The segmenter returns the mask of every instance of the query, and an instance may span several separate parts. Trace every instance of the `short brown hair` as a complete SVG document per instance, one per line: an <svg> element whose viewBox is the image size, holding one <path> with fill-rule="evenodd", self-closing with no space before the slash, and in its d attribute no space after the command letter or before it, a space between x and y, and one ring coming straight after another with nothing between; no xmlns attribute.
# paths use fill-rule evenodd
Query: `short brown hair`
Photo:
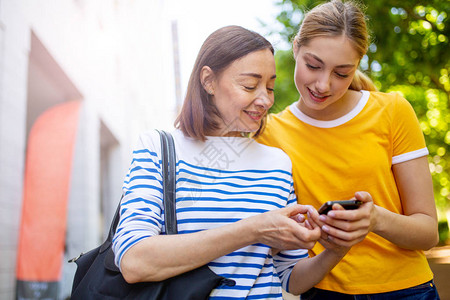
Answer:
<svg viewBox="0 0 450 300"><path fill-rule="evenodd" d="M259 34L239 26L226 26L215 31L204 42L199 52L190 77L184 102L180 113L175 121L175 127L180 129L185 135L205 142L207 133L219 129L219 124L215 121L216 117L220 115L214 103L211 101L210 96L203 87L200 78L201 71L204 66L208 66L217 76L231 64L236 60L243 57L248 54L256 51L268 49L274 54L274 49L270 42Z"/></svg>

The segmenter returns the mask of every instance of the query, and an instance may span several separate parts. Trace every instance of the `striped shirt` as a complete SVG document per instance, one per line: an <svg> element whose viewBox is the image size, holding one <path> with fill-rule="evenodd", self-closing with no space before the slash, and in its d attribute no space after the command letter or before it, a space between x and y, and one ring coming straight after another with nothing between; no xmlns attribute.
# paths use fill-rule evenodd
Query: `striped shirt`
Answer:
<svg viewBox="0 0 450 300"><path fill-rule="evenodd" d="M236 137L209 137L205 143L186 137L178 129L173 132L177 159L176 194L176 208L179 234L191 233L223 226L258 214L297 203L292 178L292 165L287 155L279 149L259 144L251 139ZM121 216L113 242L113 249L115 253L115 262L119 266L124 253L131 247L143 239L165 233L162 191L161 156L159 135L155 130L141 136L137 147L134 151L131 165L123 186L124 196L121 205ZM298 260L309 256L305 249L282 251L274 256L270 247L263 244L252 244L209 262L208 267L217 274L235 280L236 286L220 286L212 291L209 299L282 299L281 288L287 288L291 271Z"/></svg>

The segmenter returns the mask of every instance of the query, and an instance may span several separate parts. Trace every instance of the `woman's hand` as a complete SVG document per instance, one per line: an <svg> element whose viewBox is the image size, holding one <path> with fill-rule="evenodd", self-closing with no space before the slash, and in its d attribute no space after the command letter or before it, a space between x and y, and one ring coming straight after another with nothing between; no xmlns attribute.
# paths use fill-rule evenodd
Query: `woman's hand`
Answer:
<svg viewBox="0 0 450 300"><path fill-rule="evenodd" d="M349 251L345 248L349 248L363 240L370 231L374 228L376 219L376 210L371 195L366 192L355 192L355 198L362 201L363 203L358 209L352 210L345 210L340 204L334 204L333 209L326 215L319 215L310 212L310 217L313 222L322 229L321 239L319 241L325 248L340 251Z"/></svg>
<svg viewBox="0 0 450 300"><path fill-rule="evenodd" d="M303 214L305 214L313 207L309 206L296 204L295 205L280 209L271 211L249 218L249 220L253 218L258 219L256 223L258 230L259 240L263 243L277 249L287 250L303 248L304 249L311 249L320 237L321 233L319 227L314 228L306 226Z"/></svg>
<svg viewBox="0 0 450 300"><path fill-rule="evenodd" d="M313 286L320 282L323 278L333 267L337 265L350 249L350 246L343 246L339 244L333 239L329 238L329 234L321 230L319 241L326 249L317 255L307 259L303 259L298 261L292 271L289 283L289 291L294 294L299 294L305 292ZM316 209L310 206L307 213L308 218L304 220L300 216L299 220L302 221L305 227L311 230L316 230L327 225L320 220L320 217ZM333 208L337 210L343 210L342 206Z"/></svg>
<svg viewBox="0 0 450 300"><path fill-rule="evenodd" d="M342 258L349 250L351 248L348 246L342 246L335 243L329 235L329 234L325 232L321 229L321 235L318 241L323 247L335 253L335 255ZM304 222L311 228L322 228L326 224L320 221L320 216L317 211L311 207L307 214L309 218ZM342 210L342 207L337 207L336 210Z"/></svg>

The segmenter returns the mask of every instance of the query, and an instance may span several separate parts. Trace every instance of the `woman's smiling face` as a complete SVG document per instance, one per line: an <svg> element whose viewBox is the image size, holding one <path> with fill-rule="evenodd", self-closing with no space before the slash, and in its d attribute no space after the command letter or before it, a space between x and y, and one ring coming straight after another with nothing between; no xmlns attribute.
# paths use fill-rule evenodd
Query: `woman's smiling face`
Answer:
<svg viewBox="0 0 450 300"><path fill-rule="evenodd" d="M212 74L207 70L203 73L206 84L206 90L213 95L212 100L216 106L220 114L221 118L217 120L221 127L210 135L234 135L243 132L255 132L260 128L262 120L266 116L268 109L274 104L274 95L273 91L276 77L276 71L273 53L268 49L253 52L235 61L217 76ZM207 79L212 77L212 81Z"/></svg>
<svg viewBox="0 0 450 300"><path fill-rule="evenodd" d="M301 96L299 103L299 107L302 112L311 117L318 119L326 119L330 115L334 115L340 111L345 109L346 101L339 101L344 99L358 66L360 59L358 54L349 40L344 36L336 37L317 37L313 39L306 45L300 47L295 54L296 65L295 72L295 83Z"/></svg>

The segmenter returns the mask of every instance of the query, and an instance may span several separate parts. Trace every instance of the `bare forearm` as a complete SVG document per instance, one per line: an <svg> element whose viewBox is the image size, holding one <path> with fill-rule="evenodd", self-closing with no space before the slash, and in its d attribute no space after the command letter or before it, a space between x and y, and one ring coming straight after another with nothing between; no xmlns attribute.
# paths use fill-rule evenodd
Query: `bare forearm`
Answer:
<svg viewBox="0 0 450 300"><path fill-rule="evenodd" d="M402 248L414 250L427 250L435 246L438 241L437 221L431 216L420 213L413 214L408 216L394 213L382 207L376 206L378 216L376 225L373 232L388 240Z"/></svg>
<svg viewBox="0 0 450 300"><path fill-rule="evenodd" d="M392 166L401 201L404 215L396 214L380 207L376 206L376 223L373 231L402 248L426 250L434 246L438 241L437 217L433 191L433 185L427 158L424 156Z"/></svg>
<svg viewBox="0 0 450 300"><path fill-rule="evenodd" d="M327 274L334 268L345 255L346 253L339 254L328 249L326 249L318 255L311 258L303 259L297 263L292 271L289 283L289 292L297 295L305 292L321 281L324 277Z"/></svg>

